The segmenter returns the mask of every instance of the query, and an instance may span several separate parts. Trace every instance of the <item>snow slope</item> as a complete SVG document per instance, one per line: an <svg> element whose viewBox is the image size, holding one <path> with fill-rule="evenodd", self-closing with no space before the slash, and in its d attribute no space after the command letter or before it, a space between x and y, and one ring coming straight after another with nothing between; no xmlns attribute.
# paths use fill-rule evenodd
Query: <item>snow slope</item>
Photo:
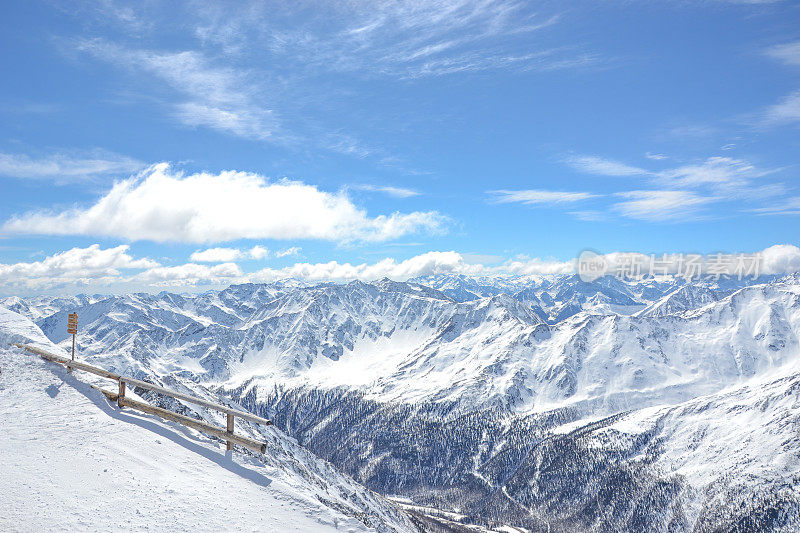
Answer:
<svg viewBox="0 0 800 533"><path fill-rule="evenodd" d="M211 440L187 428L130 410L120 411L84 381L85 373L68 374L65 368L7 346L12 342L31 343L55 353L61 353L32 322L0 307L0 456L4 462L0 472L0 531L153 530L171 530L348 531L415 531L404 514L301 449L274 429L265 461L240 453L226 454L222 443Z"/></svg>

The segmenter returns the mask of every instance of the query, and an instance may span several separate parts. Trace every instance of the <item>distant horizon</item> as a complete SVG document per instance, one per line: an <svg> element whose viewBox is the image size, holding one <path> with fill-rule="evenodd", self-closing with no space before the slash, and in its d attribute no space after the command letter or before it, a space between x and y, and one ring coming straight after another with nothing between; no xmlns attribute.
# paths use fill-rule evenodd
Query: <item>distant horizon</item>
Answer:
<svg viewBox="0 0 800 533"><path fill-rule="evenodd" d="M526 261L507 261L499 265L466 264L460 255L449 251L445 256L456 261L444 262L418 261L415 270L407 263L386 263L379 265L299 264L290 269L294 274L282 275L282 271L261 271L252 276L244 275L214 284L204 281L178 279L175 285L163 280L161 285L143 285L135 277L105 287L109 290L94 291L80 290L74 279L50 280L50 284L34 288L17 288L16 292L5 293L0 285L0 298L95 296L116 296L141 293L156 295L162 293L196 296L208 292L218 292L237 285L275 285L294 282L303 287L331 284L343 285L355 282L373 283L385 280L399 282L450 277L483 280L498 280L531 281L537 279L552 279L575 276L589 283L598 277L613 277L625 282L632 282L663 279L707 282L717 279L753 281L766 278L773 278L800 273L800 248L790 245L777 245L753 254L712 254L706 255L688 254L701 261L699 270L683 269L682 263L686 262L684 254L667 255L628 253L613 253L600 256L606 270L598 275L586 277L579 269L583 256L564 262L530 259ZM302 274L320 275L316 270L323 272L340 272L339 277L309 277ZM723 268L715 267L713 262L727 261ZM740 263L745 259L753 261L757 258L759 264ZM632 264L638 264L638 268L632 269Z"/></svg>

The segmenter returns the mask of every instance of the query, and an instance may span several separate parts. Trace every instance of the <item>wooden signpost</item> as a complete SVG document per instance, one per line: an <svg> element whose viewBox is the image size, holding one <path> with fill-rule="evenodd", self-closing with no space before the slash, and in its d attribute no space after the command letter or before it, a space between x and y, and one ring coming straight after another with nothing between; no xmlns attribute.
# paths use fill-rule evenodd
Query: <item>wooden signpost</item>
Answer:
<svg viewBox="0 0 800 533"><path fill-rule="evenodd" d="M69 313L68 318L67 333L72 335L72 360L75 361L75 335L77 334L78 318L77 313Z"/></svg>

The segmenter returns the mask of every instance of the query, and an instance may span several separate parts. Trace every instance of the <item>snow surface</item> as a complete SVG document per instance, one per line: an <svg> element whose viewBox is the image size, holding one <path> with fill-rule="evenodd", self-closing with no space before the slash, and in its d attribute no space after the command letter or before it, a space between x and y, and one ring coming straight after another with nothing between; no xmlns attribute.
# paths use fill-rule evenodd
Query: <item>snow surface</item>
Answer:
<svg viewBox="0 0 800 533"><path fill-rule="evenodd" d="M223 444L207 439L190 429L130 410L120 411L81 379L82 373L68 374L65 368L16 349L3 348L13 341L34 344L55 353L63 352L47 340L36 326L21 316L0 308L0 456L3 460L0 477L0 531L153 530L209 530L342 532L373 531L365 524L322 503L321 498L336 500L327 490L281 468L238 453L226 453ZM393 526L379 529L410 530L409 523L400 518Z"/></svg>

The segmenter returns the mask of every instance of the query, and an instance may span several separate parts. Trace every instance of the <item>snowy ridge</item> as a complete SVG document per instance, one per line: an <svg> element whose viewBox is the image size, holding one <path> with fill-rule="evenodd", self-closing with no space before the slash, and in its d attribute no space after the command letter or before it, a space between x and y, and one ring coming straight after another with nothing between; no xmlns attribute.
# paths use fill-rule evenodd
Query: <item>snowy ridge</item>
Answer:
<svg viewBox="0 0 800 533"><path fill-rule="evenodd" d="M80 347L83 356L114 369L156 379L173 374L210 386L236 390L243 385L268 390L306 386L354 388L379 401L428 401L457 402L461 411L499 405L520 413L539 412L571 405L595 416L666 402L674 403L711 392L785 362L798 351L797 285L779 281L745 288L724 298L706 297L710 288L686 286L676 289L635 315L598 311L598 300L624 305L632 299L617 282L593 286L567 278L549 286L558 299L588 308L550 325L514 292L459 303L435 290L411 283L379 282L294 288L278 293L259 286L236 286L216 294L190 298L167 294L114 297L78 308L82 323ZM66 343L66 309L38 321L52 340Z"/></svg>

